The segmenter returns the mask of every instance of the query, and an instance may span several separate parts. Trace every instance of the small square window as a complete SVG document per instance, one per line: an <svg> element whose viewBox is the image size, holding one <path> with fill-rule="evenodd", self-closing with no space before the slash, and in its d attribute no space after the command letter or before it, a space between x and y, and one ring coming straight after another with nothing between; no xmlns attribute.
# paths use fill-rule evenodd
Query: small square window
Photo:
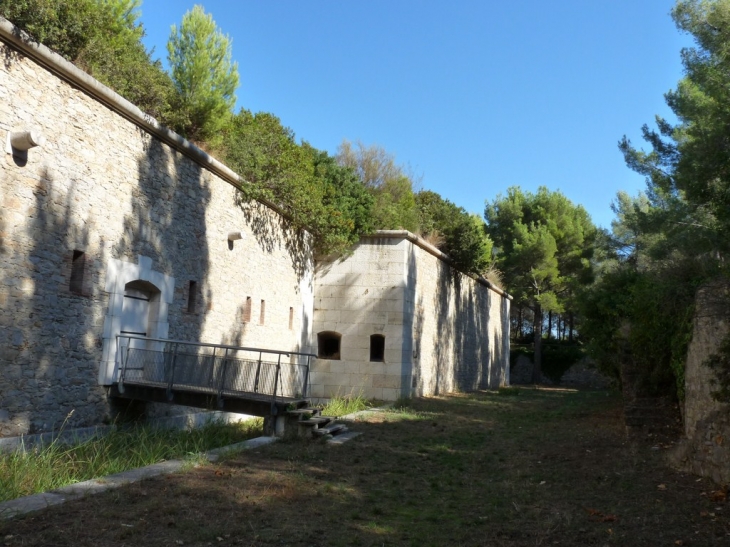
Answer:
<svg viewBox="0 0 730 547"><path fill-rule="evenodd" d="M370 335L370 361L375 362L384 362L385 336L378 334Z"/></svg>
<svg viewBox="0 0 730 547"><path fill-rule="evenodd" d="M327 359L338 360L340 359L340 348L341 336L339 333L326 331L317 334L318 344L318 357Z"/></svg>
<svg viewBox="0 0 730 547"><path fill-rule="evenodd" d="M193 280L189 281L188 293L187 312L190 313L195 313L196 309L197 291L197 282Z"/></svg>
<svg viewBox="0 0 730 547"><path fill-rule="evenodd" d="M69 286L69 290L74 293L82 296L83 292L85 265L85 253L82 251L74 250L72 256L71 273Z"/></svg>
<svg viewBox="0 0 730 547"><path fill-rule="evenodd" d="M245 323L249 323L251 320L251 314L252 300L250 296L247 296L245 302L242 313L242 321Z"/></svg>

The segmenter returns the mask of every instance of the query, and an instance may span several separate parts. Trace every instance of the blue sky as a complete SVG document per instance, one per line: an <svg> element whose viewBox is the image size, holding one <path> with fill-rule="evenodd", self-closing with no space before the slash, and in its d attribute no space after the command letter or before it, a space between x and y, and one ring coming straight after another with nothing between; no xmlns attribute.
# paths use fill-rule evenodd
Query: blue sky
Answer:
<svg viewBox="0 0 730 547"><path fill-rule="evenodd" d="M433 190L468 210L481 214L485 203L515 184L530 192L543 185L584 206L597 224L608 227L613 216L609 206L619 189L634 194L644 188L644 179L626 168L616 143L625 134L639 145L641 124L653 122L655 114L671 117L662 97L683 75L678 51L692 42L677 31L669 15L673 0L524 0L502 1L368 0L362 3L349 0L206 1L142 0L142 20L148 35L145 42L166 65L166 43L171 29L195 3L201 3L233 41L233 58L238 61L241 85L237 93L238 107L274 113L302 139L333 154L342 139L380 145L422 177L420 187Z"/></svg>

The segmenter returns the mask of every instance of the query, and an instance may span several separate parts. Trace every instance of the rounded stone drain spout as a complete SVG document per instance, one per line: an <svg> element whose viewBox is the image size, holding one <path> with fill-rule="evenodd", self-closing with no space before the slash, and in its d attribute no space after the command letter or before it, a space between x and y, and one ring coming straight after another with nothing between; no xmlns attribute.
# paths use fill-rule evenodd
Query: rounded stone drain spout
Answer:
<svg viewBox="0 0 730 547"><path fill-rule="evenodd" d="M31 130L29 131L9 132L7 140L6 153L12 153L15 151L28 152L26 151L37 146L43 146L47 140L45 138L40 132Z"/></svg>

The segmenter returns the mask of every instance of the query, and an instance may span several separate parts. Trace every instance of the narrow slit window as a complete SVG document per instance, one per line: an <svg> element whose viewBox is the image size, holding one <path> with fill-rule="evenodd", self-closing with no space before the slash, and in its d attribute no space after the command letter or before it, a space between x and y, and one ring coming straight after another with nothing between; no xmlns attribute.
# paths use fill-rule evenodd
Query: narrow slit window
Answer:
<svg viewBox="0 0 730 547"><path fill-rule="evenodd" d="M378 334L370 335L370 361L375 362L384 362L385 338L383 335Z"/></svg>
<svg viewBox="0 0 730 547"><path fill-rule="evenodd" d="M294 309L295 308L291 307L290 306L289 311L289 321L288 326L289 330L293 330Z"/></svg>
<svg viewBox="0 0 730 547"><path fill-rule="evenodd" d="M317 333L318 345L318 357L327 359L338 360L340 359L340 348L341 336L339 333L328 331Z"/></svg>
<svg viewBox="0 0 730 547"><path fill-rule="evenodd" d="M83 293L85 262L85 253L74 249L72 257L71 272L69 288L71 292L80 295Z"/></svg>
<svg viewBox="0 0 730 547"><path fill-rule="evenodd" d="M243 319L242 319L244 323L249 323L251 320L251 314L252 300L250 296L246 298L244 306L242 315Z"/></svg>
<svg viewBox="0 0 730 547"><path fill-rule="evenodd" d="M188 293L187 312L190 313L195 313L196 309L197 289L197 282L192 280L189 283Z"/></svg>
<svg viewBox="0 0 730 547"><path fill-rule="evenodd" d="M261 300L260 308L260 312L259 325L264 325L265 323L265 300Z"/></svg>

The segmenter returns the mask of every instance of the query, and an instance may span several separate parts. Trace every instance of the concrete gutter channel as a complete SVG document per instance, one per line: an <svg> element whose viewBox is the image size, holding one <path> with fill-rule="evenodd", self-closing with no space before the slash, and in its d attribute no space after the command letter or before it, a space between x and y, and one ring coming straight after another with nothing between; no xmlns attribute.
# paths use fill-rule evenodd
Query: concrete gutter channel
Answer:
<svg viewBox="0 0 730 547"><path fill-rule="evenodd" d="M76 483L47 492L31 495L0 503L0 519L10 519L17 516L37 511L90 495L96 494L154 477L178 472L191 464L183 460L171 460L103 477ZM211 463L219 460L222 455L227 455L273 443L278 439L274 437L258 437L252 439L206 452L201 456ZM362 411L337 418L343 421L354 421L370 413L385 410L386 406ZM357 432L348 432L328 440L328 444L340 445L361 434Z"/></svg>

